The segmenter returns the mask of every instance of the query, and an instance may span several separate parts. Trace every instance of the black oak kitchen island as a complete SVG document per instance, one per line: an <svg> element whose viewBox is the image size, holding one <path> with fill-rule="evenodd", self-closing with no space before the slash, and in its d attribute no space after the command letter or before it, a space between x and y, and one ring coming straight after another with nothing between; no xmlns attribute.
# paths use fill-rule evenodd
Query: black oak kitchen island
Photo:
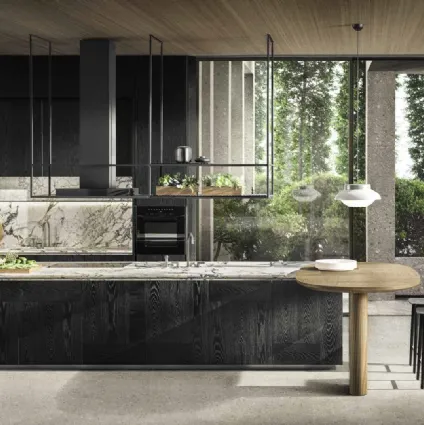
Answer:
<svg viewBox="0 0 424 425"><path fill-rule="evenodd" d="M312 291L297 284L293 274L303 263L247 263L209 263L186 267L186 263L172 264L168 267L160 263L107 263L97 264L83 263L74 265L65 263L47 264L33 274L0 274L0 364L4 366L134 367L217 367L236 368L293 365L336 365L342 363L342 294Z"/></svg>

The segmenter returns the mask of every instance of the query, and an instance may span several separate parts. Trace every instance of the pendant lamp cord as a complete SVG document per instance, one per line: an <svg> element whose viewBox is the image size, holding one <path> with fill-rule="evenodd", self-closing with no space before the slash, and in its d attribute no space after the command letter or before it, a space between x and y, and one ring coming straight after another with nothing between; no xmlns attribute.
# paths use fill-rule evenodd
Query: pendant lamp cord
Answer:
<svg viewBox="0 0 424 425"><path fill-rule="evenodd" d="M359 156L360 152L359 141L359 81L360 77L359 70L360 65L359 58L359 34L360 30L356 30L357 34L357 48L356 77L356 132L356 177L357 183L359 182L360 170L360 163Z"/></svg>

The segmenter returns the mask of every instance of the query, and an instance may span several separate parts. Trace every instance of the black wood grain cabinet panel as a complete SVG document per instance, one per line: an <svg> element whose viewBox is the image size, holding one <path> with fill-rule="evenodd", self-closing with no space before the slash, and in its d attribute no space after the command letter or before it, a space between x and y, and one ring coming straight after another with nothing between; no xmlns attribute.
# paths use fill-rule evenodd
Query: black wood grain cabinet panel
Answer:
<svg viewBox="0 0 424 425"><path fill-rule="evenodd" d="M116 362L116 357L119 357L129 342L129 332L127 298L125 290L125 283L114 281L88 281L83 283L83 362L86 364L107 364Z"/></svg>
<svg viewBox="0 0 424 425"><path fill-rule="evenodd" d="M270 364L272 353L271 326L271 283L266 281L209 281L209 304L207 314L207 330L209 349L208 363L220 365Z"/></svg>
<svg viewBox="0 0 424 425"><path fill-rule="evenodd" d="M314 364L333 365L342 363L342 295L308 290L292 280L272 281L188 280L176 281L4 281L0 283L0 364L15 365L198 365L208 365L241 367L245 365L301 365Z"/></svg>
<svg viewBox="0 0 424 425"><path fill-rule="evenodd" d="M273 364L342 364L342 299L341 294L313 291L302 287L292 280L272 283L272 324Z"/></svg>
<svg viewBox="0 0 424 425"><path fill-rule="evenodd" d="M81 284L77 282L57 282L53 285L49 282L31 282L27 281L17 282L2 282L0 286L0 364L36 364L40 365L59 364L81 364L81 306L79 301L81 297Z"/></svg>
<svg viewBox="0 0 424 425"><path fill-rule="evenodd" d="M15 311L17 304L12 302L2 302L0 298L0 365L3 364L15 365L19 364L19 335L18 312Z"/></svg>
<svg viewBox="0 0 424 425"><path fill-rule="evenodd" d="M156 281L146 282L146 328L147 364L204 364L206 351L204 346L206 339L202 323L205 295L205 282L191 281Z"/></svg>

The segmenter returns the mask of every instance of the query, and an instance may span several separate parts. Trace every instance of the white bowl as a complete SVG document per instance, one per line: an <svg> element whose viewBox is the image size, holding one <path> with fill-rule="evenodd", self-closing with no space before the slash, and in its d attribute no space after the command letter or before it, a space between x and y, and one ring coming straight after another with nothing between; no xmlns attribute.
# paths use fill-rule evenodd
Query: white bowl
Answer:
<svg viewBox="0 0 424 425"><path fill-rule="evenodd" d="M348 259L324 259L320 260L315 260L315 268L326 271L349 271L353 270L357 268L357 261Z"/></svg>

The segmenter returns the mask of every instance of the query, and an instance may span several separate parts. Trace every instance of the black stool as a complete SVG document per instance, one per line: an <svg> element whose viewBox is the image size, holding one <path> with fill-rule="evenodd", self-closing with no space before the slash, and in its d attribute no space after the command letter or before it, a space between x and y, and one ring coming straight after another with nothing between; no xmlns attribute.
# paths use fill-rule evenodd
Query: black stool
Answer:
<svg viewBox="0 0 424 425"><path fill-rule="evenodd" d="M418 324L417 328L417 332L419 333L418 343L417 358L418 356L417 365L417 373L416 377L418 381L420 377L420 370L421 372L421 389L424 389L424 307L420 307L416 309L416 317Z"/></svg>
<svg viewBox="0 0 424 425"><path fill-rule="evenodd" d="M407 301L412 305L411 317L410 338L409 365L413 365L413 372L416 373L416 366L418 342L418 334L417 330L419 323L417 319L417 315L416 311L418 307L424 307L424 298L411 298Z"/></svg>

